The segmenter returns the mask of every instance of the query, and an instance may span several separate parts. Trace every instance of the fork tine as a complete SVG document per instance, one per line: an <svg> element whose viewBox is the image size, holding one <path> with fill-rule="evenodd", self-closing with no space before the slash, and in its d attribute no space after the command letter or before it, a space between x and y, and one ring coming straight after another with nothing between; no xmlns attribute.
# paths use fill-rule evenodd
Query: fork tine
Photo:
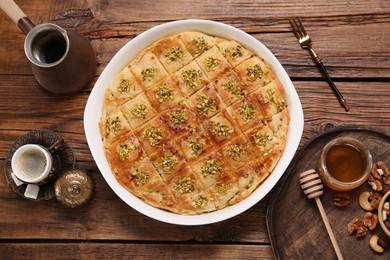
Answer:
<svg viewBox="0 0 390 260"><path fill-rule="evenodd" d="M296 27L292 21L293 20L289 20L290 24L294 34L296 37L297 38L299 39L300 37L297 32Z"/></svg>
<svg viewBox="0 0 390 260"><path fill-rule="evenodd" d="M300 26L299 26L305 37L306 35L307 37L307 33L304 27L301 22L300 18L298 16L297 19L299 23Z"/></svg>
<svg viewBox="0 0 390 260"><path fill-rule="evenodd" d="M298 40L302 37L303 37L303 35L294 17L291 22L291 19L290 22L292 28L295 35Z"/></svg>

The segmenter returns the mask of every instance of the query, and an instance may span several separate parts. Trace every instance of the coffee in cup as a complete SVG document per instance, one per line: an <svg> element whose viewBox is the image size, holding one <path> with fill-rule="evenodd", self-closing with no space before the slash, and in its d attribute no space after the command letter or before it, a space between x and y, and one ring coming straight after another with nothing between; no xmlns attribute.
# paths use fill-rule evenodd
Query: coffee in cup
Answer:
<svg viewBox="0 0 390 260"><path fill-rule="evenodd" d="M20 180L25 183L31 183L40 185L46 183L56 174L59 169L59 164L57 158L53 155L51 150L37 144L26 144L17 149L12 157L11 164L14 175Z"/></svg>

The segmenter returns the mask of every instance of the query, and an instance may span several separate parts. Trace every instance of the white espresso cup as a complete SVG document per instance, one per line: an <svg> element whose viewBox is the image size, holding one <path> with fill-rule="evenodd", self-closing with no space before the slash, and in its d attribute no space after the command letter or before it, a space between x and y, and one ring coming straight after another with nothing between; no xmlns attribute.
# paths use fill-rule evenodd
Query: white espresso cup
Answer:
<svg viewBox="0 0 390 260"><path fill-rule="evenodd" d="M12 170L16 177L23 182L28 183L38 184L38 185L46 183L56 174L59 168L59 164L57 158L52 155L52 150L37 144L26 144L17 149L14 154L11 161Z"/></svg>

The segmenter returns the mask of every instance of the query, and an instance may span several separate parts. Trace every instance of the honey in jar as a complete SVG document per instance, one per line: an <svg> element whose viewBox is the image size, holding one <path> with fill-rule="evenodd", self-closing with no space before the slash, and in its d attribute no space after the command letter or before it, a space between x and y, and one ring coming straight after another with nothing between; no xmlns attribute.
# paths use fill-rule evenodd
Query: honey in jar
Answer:
<svg viewBox="0 0 390 260"><path fill-rule="evenodd" d="M351 190L361 185L367 178L370 172L372 164L372 159L370 153L361 142L356 139L348 137L341 137L343 138L338 138L331 141L321 150L318 160L318 168L320 176L325 184L332 189L343 191Z"/></svg>
<svg viewBox="0 0 390 260"><path fill-rule="evenodd" d="M342 182L352 182L358 180L364 173L366 167L366 163L364 158L360 151L352 145L346 144L338 144L340 145L335 145L330 148L326 155L325 162L327 168L330 175L336 179Z"/></svg>

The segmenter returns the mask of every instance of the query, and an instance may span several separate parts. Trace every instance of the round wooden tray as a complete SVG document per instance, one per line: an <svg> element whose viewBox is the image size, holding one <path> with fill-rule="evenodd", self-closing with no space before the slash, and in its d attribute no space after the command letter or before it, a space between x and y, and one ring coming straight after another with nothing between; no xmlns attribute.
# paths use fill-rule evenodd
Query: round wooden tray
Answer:
<svg viewBox="0 0 390 260"><path fill-rule="evenodd" d="M36 130L28 132L26 135L21 136L11 145L10 150L6 158L5 163L5 175L8 182L13 191L14 191L24 198L31 200L35 199L25 198L24 193L27 185L23 184L19 186L16 185L11 175L12 171L11 162L12 157L15 151L21 146L28 144L39 144L43 146L48 148L55 142L60 139L64 139L63 144L57 149L55 154L58 158L60 163L60 172L65 169L72 168L75 166L75 157L71 147L67 144L66 140L57 133L49 130ZM55 177L54 180L46 184L40 186L40 190L38 194L37 200L49 200L55 196L54 191L54 185Z"/></svg>
<svg viewBox="0 0 390 260"><path fill-rule="evenodd" d="M276 259L336 259L336 255L314 200L309 200L302 191L299 182L299 173L309 169L316 169L316 161L319 153L326 143L338 136L350 136L361 140L372 154L373 162L384 161L390 168L390 134L380 130L366 127L354 126L343 126L328 130L306 143L295 156L285 174L276 188L270 202L267 213L267 225L274 254ZM372 188L365 182L362 186L350 192L351 202L348 206L340 208L333 205L333 196L337 192L325 187L321 200L344 259L390 259L390 249L382 255L375 254L369 247L369 239L373 234L385 235L379 226L373 231L369 231L365 237L357 239L355 235L348 235L347 228L348 222L357 216L360 220L366 212L358 205L358 198L361 192Z"/></svg>

